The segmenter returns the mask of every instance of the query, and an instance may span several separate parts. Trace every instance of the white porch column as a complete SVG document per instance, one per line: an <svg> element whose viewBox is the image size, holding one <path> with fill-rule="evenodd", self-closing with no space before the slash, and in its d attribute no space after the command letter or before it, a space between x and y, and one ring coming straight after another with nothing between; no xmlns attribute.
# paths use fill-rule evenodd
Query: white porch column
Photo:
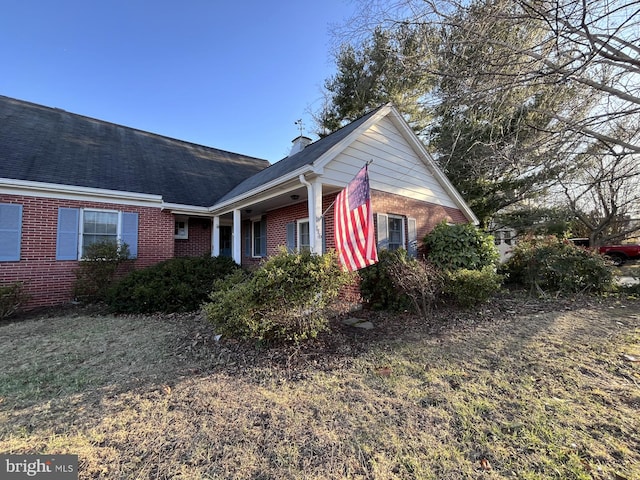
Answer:
<svg viewBox="0 0 640 480"><path fill-rule="evenodd" d="M300 181L307 187L308 197L308 207L310 227L310 249L312 253L318 254L322 254L322 238L323 230L322 226L323 222L322 215L322 184L319 178L317 178L309 182L305 179L303 175L300 175Z"/></svg>
<svg viewBox="0 0 640 480"><path fill-rule="evenodd" d="M321 255L322 253L323 239L322 196L322 184L319 177L311 182L312 186L310 196L313 194L314 199L313 206L309 204L310 222L311 250L314 253Z"/></svg>
<svg viewBox="0 0 640 480"><path fill-rule="evenodd" d="M212 235L212 256L217 258L220 254L220 233L219 229L220 223L220 216L213 216Z"/></svg>
<svg viewBox="0 0 640 480"><path fill-rule="evenodd" d="M241 214L240 210L237 209L233 211L233 239L232 256L234 261L239 265L241 264Z"/></svg>

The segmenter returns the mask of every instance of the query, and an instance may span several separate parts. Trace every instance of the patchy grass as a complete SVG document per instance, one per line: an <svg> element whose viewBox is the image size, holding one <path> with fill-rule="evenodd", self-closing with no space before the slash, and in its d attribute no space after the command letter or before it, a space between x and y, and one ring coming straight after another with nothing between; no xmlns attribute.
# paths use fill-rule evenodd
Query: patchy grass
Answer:
<svg viewBox="0 0 640 480"><path fill-rule="evenodd" d="M223 339L216 343L206 323L197 315L114 317L79 313L0 324L0 453L78 453L80 460L79 478L130 479L319 479L334 478L357 479L636 479L640 477L640 363L631 361L640 356L640 302L580 300L548 307L519 297L472 313L440 312L448 321L425 325L413 317L376 315L374 331L361 331L335 324L332 332L309 346L267 349Z"/></svg>

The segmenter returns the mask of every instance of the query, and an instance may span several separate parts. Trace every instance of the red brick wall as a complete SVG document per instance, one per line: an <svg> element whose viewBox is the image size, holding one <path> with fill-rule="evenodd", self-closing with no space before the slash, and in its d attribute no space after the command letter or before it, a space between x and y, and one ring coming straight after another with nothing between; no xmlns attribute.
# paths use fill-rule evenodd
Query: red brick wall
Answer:
<svg viewBox="0 0 640 480"><path fill-rule="evenodd" d="M307 202L303 201L292 205L269 212L265 215L267 232L267 256L276 254L279 248L286 245L286 225L291 222L308 217L307 208ZM246 230L251 228L250 223L245 221L242 225L242 242L241 246L242 250L242 266L249 267L257 266L263 260L260 258L255 258L246 255L245 248L245 240Z"/></svg>
<svg viewBox="0 0 640 480"><path fill-rule="evenodd" d="M287 237L286 224L308 217L307 201L304 201L267 213L267 252L269 256L277 253L279 248L286 245Z"/></svg>
<svg viewBox="0 0 640 480"><path fill-rule="evenodd" d="M466 223L467 219L460 210L412 199L402 196L372 190L371 195L372 209L374 213L394 214L416 219L418 245L421 252L422 238L433 229L436 225L444 220L453 223ZM307 202L305 201L266 213L267 227L267 252L269 256L275 254L280 246L286 245L286 224L308 217ZM337 194L323 196L322 212L326 212L325 232L327 249L335 248L334 233L334 213L333 208L329 208L334 201ZM256 265L261 259L252 259L243 255L243 265ZM243 223L243 240L245 226ZM405 231L406 239L409 231ZM244 250L244 240L241 246ZM407 225L405 221L405 230Z"/></svg>
<svg viewBox="0 0 640 480"><path fill-rule="evenodd" d="M211 219L190 217L188 220L188 239L175 239L175 247L174 252L176 257L190 257L201 256L205 254L211 254Z"/></svg>
<svg viewBox="0 0 640 480"><path fill-rule="evenodd" d="M335 232L334 211L333 204L338 193L323 197L323 205L322 209L325 214L325 242L327 250L335 249Z"/></svg>
<svg viewBox="0 0 640 480"><path fill-rule="evenodd" d="M72 300L72 291L75 278L73 271L78 265L78 261L56 261L56 236L58 211L58 207L108 209L126 212L137 212L139 216L138 237L138 257L134 264L137 269L173 257L174 253L174 224L173 215L156 208L67 200L0 194L0 203L13 203L23 205L21 249L21 257L19 262L0 262L0 283L25 282L25 290L32 297L26 307L30 308L67 303Z"/></svg>
<svg viewBox="0 0 640 480"><path fill-rule="evenodd" d="M419 254L425 253L422 240L435 226L443 221L454 223L467 223L468 221L462 212L458 209L451 208L412 199L406 197L378 191L372 191L371 197L372 209L374 213L383 213L415 218L416 220L418 247ZM407 223L405 221L405 238L408 238Z"/></svg>
<svg viewBox="0 0 640 480"><path fill-rule="evenodd" d="M443 221L454 223L464 223L468 221L460 210L420 201L397 195L372 190L372 209L374 213L393 214L416 219L419 252L423 253L422 242L423 237L428 233L439 223ZM308 217L307 202L301 202L270 212L266 215L267 227L267 251L270 256L278 251L279 246L286 245L286 224ZM334 229L334 212L331 206L337 194L323 196L322 212L326 212L325 232L327 249L335 248ZM349 304L357 303L361 301L358 285L354 284L344 289L340 299ZM259 260L247 258L243 255L243 266L258 264ZM405 231L406 239L409 231ZM408 226L405 221L405 230Z"/></svg>

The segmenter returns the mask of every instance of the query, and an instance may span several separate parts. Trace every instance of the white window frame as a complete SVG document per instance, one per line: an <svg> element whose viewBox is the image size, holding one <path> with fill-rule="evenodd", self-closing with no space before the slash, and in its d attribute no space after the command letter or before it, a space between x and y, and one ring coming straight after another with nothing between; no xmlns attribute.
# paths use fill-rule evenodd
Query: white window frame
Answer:
<svg viewBox="0 0 640 480"><path fill-rule="evenodd" d="M387 221L388 247L389 251L398 250L396 249L402 248L407 249L406 242L406 236L405 232L406 226L406 221L404 216L399 215L387 214ZM392 219L395 220L400 220L401 224L401 242L397 248L392 249L391 246L398 244L396 243L392 244L391 239L391 227L390 229Z"/></svg>
<svg viewBox="0 0 640 480"><path fill-rule="evenodd" d="M296 237L297 241L296 246L298 252L306 251L310 251L311 247L311 227L309 218L302 219L298 219L296 223L297 223L296 232ZM302 240L301 227L306 224L308 227L308 234L309 244L303 244Z"/></svg>
<svg viewBox="0 0 640 480"><path fill-rule="evenodd" d="M174 228L174 239L188 239L188 229L189 231L188 222L188 217L184 216L175 216ZM181 229L177 226L178 222L184 222L184 227ZM175 233L175 228L178 228L178 233Z"/></svg>
<svg viewBox="0 0 640 480"><path fill-rule="evenodd" d="M117 246L122 243L122 211L90 208L84 208L80 210L79 228L78 237L78 258L85 258L83 253L84 247L84 229L85 213L90 212L109 213L117 215L116 240Z"/></svg>

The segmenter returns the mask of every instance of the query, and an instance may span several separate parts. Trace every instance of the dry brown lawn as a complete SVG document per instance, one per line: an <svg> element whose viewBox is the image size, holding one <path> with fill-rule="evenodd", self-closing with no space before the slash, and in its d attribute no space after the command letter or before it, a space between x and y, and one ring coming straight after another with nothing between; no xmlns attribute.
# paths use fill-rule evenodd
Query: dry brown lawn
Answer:
<svg viewBox="0 0 640 480"><path fill-rule="evenodd" d="M587 298L539 301L512 294L472 312L439 310L430 325L408 315L368 314L377 327L369 332L335 323L331 331L310 345L268 348L224 339L216 342L208 325L198 315L144 316L112 316L78 310L30 317L0 325L0 453L79 454L81 479L545 479L640 479L640 301Z"/></svg>

